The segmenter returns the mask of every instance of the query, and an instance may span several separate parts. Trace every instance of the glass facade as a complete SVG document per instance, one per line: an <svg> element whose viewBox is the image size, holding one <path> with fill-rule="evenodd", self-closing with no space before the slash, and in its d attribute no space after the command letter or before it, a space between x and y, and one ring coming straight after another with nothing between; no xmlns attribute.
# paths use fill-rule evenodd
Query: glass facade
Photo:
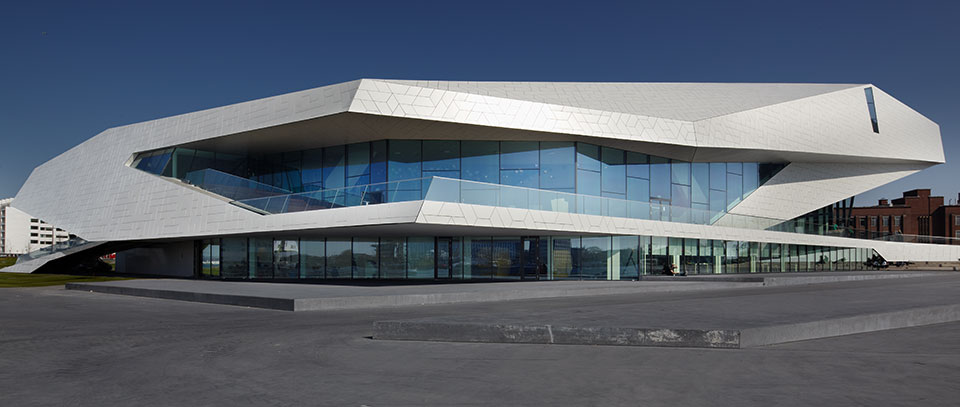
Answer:
<svg viewBox="0 0 960 407"><path fill-rule="evenodd" d="M490 202L489 186L481 184L503 185L585 196L578 205L579 213L704 223L709 223L734 207L786 164L731 163L693 163L579 142L417 140L381 140L283 153L240 155L183 148L168 148L138 154L130 166L150 173L175 178L267 213L286 212L424 199L432 176L476 182L438 198L451 201L519 207L508 202L513 196ZM556 195L535 203L540 209L560 211L574 206L573 195ZM290 196L283 200L266 200L278 196Z"/></svg>
<svg viewBox="0 0 960 407"><path fill-rule="evenodd" d="M641 236L417 237L361 237L347 238L297 237L267 238L257 236L201 240L197 242L199 275L203 278L233 280L251 279L262 280L382 279L555 280L634 280L646 275L668 274L672 264L687 275L859 270L875 254L869 249L814 246L757 242Z"/></svg>

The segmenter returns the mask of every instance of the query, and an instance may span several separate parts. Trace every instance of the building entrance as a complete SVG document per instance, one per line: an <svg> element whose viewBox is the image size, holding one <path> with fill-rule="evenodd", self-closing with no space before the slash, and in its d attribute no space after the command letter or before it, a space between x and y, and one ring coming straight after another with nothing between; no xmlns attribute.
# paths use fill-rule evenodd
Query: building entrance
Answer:
<svg viewBox="0 0 960 407"><path fill-rule="evenodd" d="M435 260L436 268L435 278L440 279L450 279L454 275L453 271L454 263L454 254L453 256L454 244L453 239L449 237L438 237L436 240Z"/></svg>

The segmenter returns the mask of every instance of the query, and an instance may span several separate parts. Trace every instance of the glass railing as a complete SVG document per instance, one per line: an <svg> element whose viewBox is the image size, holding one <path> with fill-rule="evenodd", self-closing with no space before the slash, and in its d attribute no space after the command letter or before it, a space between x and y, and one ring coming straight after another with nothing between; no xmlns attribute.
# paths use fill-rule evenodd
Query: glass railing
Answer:
<svg viewBox="0 0 960 407"><path fill-rule="evenodd" d="M431 178L421 178L348 187L327 189L316 191L240 200L231 202L235 205L266 214L275 214L376 204L392 202L401 202L422 200L421 191L421 183L425 186L430 182Z"/></svg>
<svg viewBox="0 0 960 407"><path fill-rule="evenodd" d="M748 216L670 205L664 202L646 202L487 183L440 177L422 178L259 198L238 200L231 203L264 214L273 214L398 202L423 200L571 213L700 224L706 224L755 229L765 229L783 221L777 219Z"/></svg>
<svg viewBox="0 0 960 407"><path fill-rule="evenodd" d="M245 178L209 168L200 170L192 171L185 174L183 181L205 190L233 200L241 200L283 195L289 195L291 191L265 184Z"/></svg>
<svg viewBox="0 0 960 407"><path fill-rule="evenodd" d="M537 189L439 177L420 178L308 192L239 200L230 203L263 214L274 214L420 200L537 210L554 212L664 221L760 230L854 238L859 237L853 230L833 224L821 224L805 219L788 220L743 215L671 205L667 202L650 201L646 202ZM925 243L960 244L960 239L940 238L925 236L890 235L882 240Z"/></svg>
<svg viewBox="0 0 960 407"><path fill-rule="evenodd" d="M74 237L67 240L29 252L20 256L20 259L26 260L29 259L34 259L48 255L53 253L62 251L81 246L88 243L88 242L80 238Z"/></svg>

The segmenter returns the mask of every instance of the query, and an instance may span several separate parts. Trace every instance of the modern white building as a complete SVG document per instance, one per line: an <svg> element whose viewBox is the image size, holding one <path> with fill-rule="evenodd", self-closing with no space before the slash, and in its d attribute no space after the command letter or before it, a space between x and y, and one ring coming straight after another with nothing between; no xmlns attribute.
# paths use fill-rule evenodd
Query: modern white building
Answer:
<svg viewBox="0 0 960 407"><path fill-rule="evenodd" d="M225 279L632 279L676 265L688 273L730 273L854 269L876 253L889 260L958 261L960 247L847 238L831 204L841 209L855 195L945 161L938 125L871 84L624 83L460 82L363 79L334 85L109 129L36 168L16 197L13 205L61 226L105 251L119 248L118 271Z"/></svg>
<svg viewBox="0 0 960 407"><path fill-rule="evenodd" d="M41 220L33 217L11 206L13 198L0 199L0 254L11 254L18 255L48 247L56 243L68 241L69 237L68 233Z"/></svg>

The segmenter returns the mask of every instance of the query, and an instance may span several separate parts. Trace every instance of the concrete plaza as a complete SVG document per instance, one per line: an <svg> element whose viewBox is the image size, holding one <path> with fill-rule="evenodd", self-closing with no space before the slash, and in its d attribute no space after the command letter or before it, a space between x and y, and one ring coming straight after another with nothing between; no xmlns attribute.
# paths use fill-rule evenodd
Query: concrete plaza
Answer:
<svg viewBox="0 0 960 407"><path fill-rule="evenodd" d="M514 405L786 405L952 405L960 395L960 322L742 349L718 349L396 341L372 340L374 321L428 318L455 318L467 315L509 315L524 311L576 314L582 310L631 307L637 313L665 313L650 296L666 296L679 303L751 297L743 293L755 290L784 290L780 293L793 296L819 289L826 293L900 290L903 296L886 298L892 303L906 297L923 297L958 281L960 275L777 287L575 297L308 312L293 312L64 290L58 287L0 290L0 340L4 344L0 361L0 405L119 405L166 406L327 405L331 406ZM757 306L740 309L735 313L772 315L778 311Z"/></svg>

